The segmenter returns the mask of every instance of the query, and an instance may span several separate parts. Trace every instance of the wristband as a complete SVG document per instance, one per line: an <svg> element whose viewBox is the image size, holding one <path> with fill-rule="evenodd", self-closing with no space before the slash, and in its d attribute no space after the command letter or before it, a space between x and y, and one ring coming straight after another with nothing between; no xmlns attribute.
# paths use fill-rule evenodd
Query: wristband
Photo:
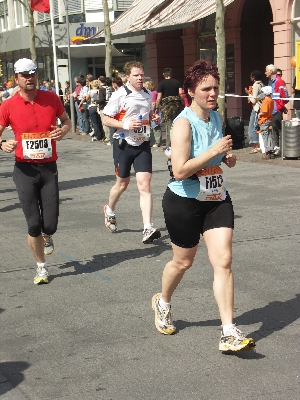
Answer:
<svg viewBox="0 0 300 400"><path fill-rule="evenodd" d="M0 148L3 152L2 147L2 143L7 141L4 139L0 141Z"/></svg>
<svg viewBox="0 0 300 400"><path fill-rule="evenodd" d="M127 120L123 122L123 129L125 130L129 130L130 128L129 129L130 121L131 120Z"/></svg>

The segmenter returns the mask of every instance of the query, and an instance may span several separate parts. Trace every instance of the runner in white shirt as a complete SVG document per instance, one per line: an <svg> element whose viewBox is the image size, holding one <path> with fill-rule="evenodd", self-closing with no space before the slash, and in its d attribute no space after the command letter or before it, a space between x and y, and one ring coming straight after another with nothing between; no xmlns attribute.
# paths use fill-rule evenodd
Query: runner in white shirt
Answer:
<svg viewBox="0 0 300 400"><path fill-rule="evenodd" d="M113 155L116 173L116 182L110 191L108 204L103 205L103 211L105 215L105 225L112 232L117 232L117 227L115 213L115 208L118 201L122 194L127 188L130 181L130 173L132 164L136 174L137 185L140 195L140 204L144 226L143 237L143 243L150 243L161 236L160 231L153 227L151 219L152 215L153 203L150 185L152 174L152 157L150 145L150 120L157 124L161 123L159 115L153 113L151 101L151 93L143 87L144 79L144 67L142 63L135 61L125 63L125 71L128 83L126 87L122 87L117 91L113 93L108 103L105 107L103 111L104 116L103 123L108 126L116 129L114 134Z"/></svg>

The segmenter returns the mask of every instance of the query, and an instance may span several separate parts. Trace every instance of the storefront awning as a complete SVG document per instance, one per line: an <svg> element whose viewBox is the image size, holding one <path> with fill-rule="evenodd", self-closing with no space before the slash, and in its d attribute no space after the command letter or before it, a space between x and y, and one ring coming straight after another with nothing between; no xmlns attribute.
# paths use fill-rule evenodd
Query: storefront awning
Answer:
<svg viewBox="0 0 300 400"><path fill-rule="evenodd" d="M190 26L192 22L208 16L216 11L216 0L135 0L129 9L111 24L111 30L113 38L125 37L133 35L145 34L159 31L170 30ZM89 38L92 40L104 37L104 30ZM224 0L224 7L235 0Z"/></svg>
<svg viewBox="0 0 300 400"><path fill-rule="evenodd" d="M70 45L70 49L71 57L74 58L82 58L97 57L101 57L105 58L106 54L106 52L105 43L99 43L97 44L86 44ZM122 52L119 52L112 44L112 55L113 57L120 56L124 56ZM58 48L61 49L63 53L68 54L68 46L66 45L59 45Z"/></svg>

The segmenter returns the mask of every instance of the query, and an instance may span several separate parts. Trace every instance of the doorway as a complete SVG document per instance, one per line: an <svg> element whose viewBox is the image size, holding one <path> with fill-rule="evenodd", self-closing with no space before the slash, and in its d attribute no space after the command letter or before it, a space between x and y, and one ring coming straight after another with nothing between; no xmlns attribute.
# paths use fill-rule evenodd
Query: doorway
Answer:
<svg viewBox="0 0 300 400"><path fill-rule="evenodd" d="M267 80L264 74L265 68L266 65L274 63L274 36L272 24L270 24L273 20L272 12L269 0L246 0L243 7L240 24L241 30L241 85L244 96L244 88L249 86L251 83L249 77L252 70L259 70L262 74L262 82L267 85ZM251 107L248 103L246 98L243 98L242 103L242 118L248 122L251 110Z"/></svg>

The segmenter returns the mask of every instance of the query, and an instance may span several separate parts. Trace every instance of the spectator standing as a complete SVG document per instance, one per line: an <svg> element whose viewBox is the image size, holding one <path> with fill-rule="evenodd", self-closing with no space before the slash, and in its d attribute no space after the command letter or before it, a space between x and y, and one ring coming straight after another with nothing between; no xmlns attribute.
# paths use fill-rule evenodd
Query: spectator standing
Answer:
<svg viewBox="0 0 300 400"><path fill-rule="evenodd" d="M40 86L40 90L48 91L47 87L46 89L46 84L50 82L49 81L48 79L44 79L42 82L42 85Z"/></svg>
<svg viewBox="0 0 300 400"><path fill-rule="evenodd" d="M78 96L79 101L78 108L81 113L82 125L82 134L87 136L90 132L89 111L88 109L87 96L89 89L89 81L87 80L85 85L82 86L80 91L79 98Z"/></svg>
<svg viewBox="0 0 300 400"><path fill-rule="evenodd" d="M2 101L5 101L12 97L14 89L13 87L13 83L10 81L8 81L6 85L6 87L2 95Z"/></svg>
<svg viewBox="0 0 300 400"><path fill-rule="evenodd" d="M123 82L121 78L119 77L115 77L113 78L112 79L112 86L114 90L115 91L116 91L121 87L123 86Z"/></svg>
<svg viewBox="0 0 300 400"><path fill-rule="evenodd" d="M166 146L171 146L171 129L174 118L178 115L181 110L182 105L181 94L182 90L180 82L172 77L172 68L165 68L163 73L164 79L159 82L157 91L158 93L156 103L157 110L161 105L163 121L165 122L166 136Z"/></svg>
<svg viewBox="0 0 300 400"><path fill-rule="evenodd" d="M249 154L254 154L260 151L259 144L259 138L256 132L257 119L259 110L261 105L261 100L259 100L259 96L261 92L262 87L264 86L261 80L262 76L261 72L257 70L253 70L250 75L250 79L252 83L251 89L245 88L245 91L248 95L248 101L252 106L249 122L248 130L248 134L249 144L252 144L252 149Z"/></svg>
<svg viewBox="0 0 300 400"><path fill-rule="evenodd" d="M79 132L80 135L83 131L82 118L82 114L80 110L79 109L79 105L80 101L79 98L81 90L83 86L83 81L81 77L80 76L76 76L74 79L75 87L74 91L72 94L73 100L74 98L74 103L77 116L77 120Z"/></svg>
<svg viewBox="0 0 300 400"><path fill-rule="evenodd" d="M63 101L65 109L69 118L71 119L70 99L70 82L68 81L66 81L63 95Z"/></svg>
<svg viewBox="0 0 300 400"><path fill-rule="evenodd" d="M299 89L296 89L296 77L295 77L293 82L292 89L292 94L294 94L294 97L299 99L299 100L294 100L293 105L293 106L295 110L296 116L299 120L300 118L300 91Z"/></svg>
<svg viewBox="0 0 300 400"><path fill-rule="evenodd" d="M162 138L162 132L160 124L156 124L152 122L151 123L151 129L154 139L154 143L152 147L159 147L161 146ZM152 97L152 110L155 111L157 98L158 93L155 89L154 82L151 80L149 80L145 82L144 86L151 91Z"/></svg>
<svg viewBox="0 0 300 400"><path fill-rule="evenodd" d="M274 143L276 148L275 155L280 155L281 131L281 125L283 117L283 113L286 109L285 105L287 101L283 99L286 98L286 93L284 87L285 87L285 83L279 75L277 75L277 67L272 64L267 65L265 70L265 74L268 79L268 85L272 87L273 98L274 102L273 119L273 137Z"/></svg>
<svg viewBox="0 0 300 400"><path fill-rule="evenodd" d="M268 128L270 128L272 123L273 117L272 115L274 107L274 102L271 97L272 93L272 89L270 86L266 86L261 89L264 96L258 117L258 122L260 131L259 133L263 140L265 152L262 158L268 160L274 157L274 145L272 131Z"/></svg>
<svg viewBox="0 0 300 400"><path fill-rule="evenodd" d="M103 107L99 107L100 116L102 121L102 124L105 135L105 139L104 139L108 146L113 144L113 134L115 130L114 128L106 126L103 119L104 118L103 109L104 107L108 102L111 96L113 91L112 87L108 86L108 84L112 84L112 80L108 81L106 77L100 76L102 77L99 77L100 88L104 89L105 91L105 102Z"/></svg>
<svg viewBox="0 0 300 400"><path fill-rule="evenodd" d="M100 100L99 91L99 84L98 80L93 80L90 85L91 88L88 92L87 97L87 101L89 104L88 108L90 117L92 123L93 129L92 141L100 141L104 139L104 133L100 116L98 112L99 100Z"/></svg>
<svg viewBox="0 0 300 400"><path fill-rule="evenodd" d="M94 80L93 75L91 74L87 74L86 79L86 83L89 89L89 91L92 87L91 88L92 83Z"/></svg>

